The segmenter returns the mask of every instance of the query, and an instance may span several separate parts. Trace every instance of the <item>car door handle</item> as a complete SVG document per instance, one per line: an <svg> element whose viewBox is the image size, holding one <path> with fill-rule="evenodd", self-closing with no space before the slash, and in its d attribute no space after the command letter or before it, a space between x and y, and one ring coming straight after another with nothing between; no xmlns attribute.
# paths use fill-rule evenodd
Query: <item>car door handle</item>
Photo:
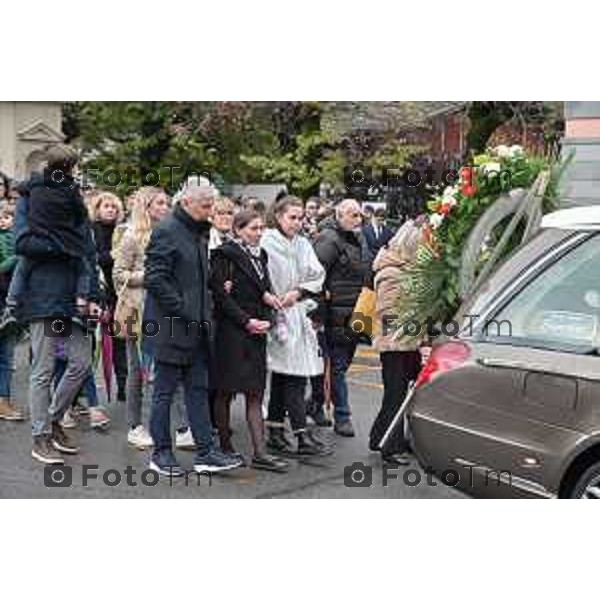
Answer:
<svg viewBox="0 0 600 600"><path fill-rule="evenodd" d="M481 358L476 361L483 366L502 368L523 370L525 371L569 377L562 371L558 370L554 370L546 366L536 364L522 361L496 358Z"/></svg>
<svg viewBox="0 0 600 600"><path fill-rule="evenodd" d="M574 376L567 373L563 370L553 369L549 366L515 360L496 358L479 358L476 362L484 366L500 368L513 369L521 370L536 373L551 375L566 378L573 378ZM590 373L578 373L575 378L593 381L600 381L600 376Z"/></svg>

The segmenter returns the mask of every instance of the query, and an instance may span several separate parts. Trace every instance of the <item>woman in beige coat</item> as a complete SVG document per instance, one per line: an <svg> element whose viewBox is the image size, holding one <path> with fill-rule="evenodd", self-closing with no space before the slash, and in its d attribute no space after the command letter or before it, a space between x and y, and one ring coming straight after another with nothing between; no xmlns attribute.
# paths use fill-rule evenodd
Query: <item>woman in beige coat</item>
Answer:
<svg viewBox="0 0 600 600"><path fill-rule="evenodd" d="M142 405L143 389L142 364L140 348L141 344L141 324L143 319L144 293L143 283L145 250L154 226L170 212L171 200L162 190L152 187L145 187L135 192L131 222L113 251L114 257L113 278L118 299L114 317L120 326L120 333L126 340L128 370L126 392L126 411L129 428L128 443L140 449L152 447L152 439L142 424Z"/></svg>
<svg viewBox="0 0 600 600"><path fill-rule="evenodd" d="M421 233L413 221L407 221L398 231L388 244L380 250L373 264L374 280L376 295L376 332L373 344L380 354L384 391L381 408L371 429L369 444L370 450L377 451L382 438L393 419L404 398L410 382L415 380L421 367L421 357L419 352L420 338L405 335L401 326L397 319L398 307L402 302L406 277L406 266L414 262ZM408 445L401 431L397 431L381 450L384 460L398 464L408 464Z"/></svg>

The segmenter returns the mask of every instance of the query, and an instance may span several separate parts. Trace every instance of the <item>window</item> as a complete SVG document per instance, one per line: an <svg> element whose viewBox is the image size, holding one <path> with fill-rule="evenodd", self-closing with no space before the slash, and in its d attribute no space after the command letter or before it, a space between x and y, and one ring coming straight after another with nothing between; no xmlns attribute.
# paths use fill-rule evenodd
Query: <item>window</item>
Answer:
<svg viewBox="0 0 600 600"><path fill-rule="evenodd" d="M600 235L595 235L572 250L546 269L524 288L487 323L484 334L488 339L515 345L530 345L538 347L590 350L600 346Z"/></svg>

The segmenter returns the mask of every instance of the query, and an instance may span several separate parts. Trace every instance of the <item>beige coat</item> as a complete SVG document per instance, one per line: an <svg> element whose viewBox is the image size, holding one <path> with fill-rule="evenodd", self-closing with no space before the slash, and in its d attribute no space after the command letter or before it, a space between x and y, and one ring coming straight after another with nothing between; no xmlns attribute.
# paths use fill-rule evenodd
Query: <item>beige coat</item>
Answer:
<svg viewBox="0 0 600 600"><path fill-rule="evenodd" d="M415 350L419 347L422 337L412 337L403 334L398 317L398 306L402 303L406 273L406 266L415 259L416 250L420 234L419 229L409 220L398 231L386 247L380 250L373 264L373 271L375 272L374 285L376 293L376 315L375 336L372 344L379 352ZM388 324L385 336L382 331L384 316Z"/></svg>
<svg viewBox="0 0 600 600"><path fill-rule="evenodd" d="M139 335L141 329L142 309L144 294L143 284L144 280L144 269L145 249L140 246L133 236L131 229L127 229L113 254L114 261L113 278L118 298L117 306L115 312L115 318L121 325L121 337L125 337L126 330L125 319L130 316L136 321L130 330Z"/></svg>

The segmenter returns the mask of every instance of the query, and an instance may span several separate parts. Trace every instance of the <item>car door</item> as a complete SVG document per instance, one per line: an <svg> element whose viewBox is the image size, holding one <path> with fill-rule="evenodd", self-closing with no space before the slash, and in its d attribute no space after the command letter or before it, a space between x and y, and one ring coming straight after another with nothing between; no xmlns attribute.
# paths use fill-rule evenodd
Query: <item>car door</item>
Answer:
<svg viewBox="0 0 600 600"><path fill-rule="evenodd" d="M593 235L577 239L553 260L541 256L542 268L529 268L530 275L515 285L509 282L504 291L496 296L496 300L472 318L473 330L463 339L470 349L470 359L465 366L433 383L439 390L430 392L428 399L418 405L420 419L433 428L438 439L444 439L445 467L461 467L470 479L469 484L490 495L551 495L557 482L553 478L561 462L582 436L590 423L590 386L598 386L598 358L595 354L600 340L600 275L597 268L600 260L600 237ZM429 453L434 461L441 455L438 447ZM424 436L431 439L432 430ZM419 432L423 439L423 423Z"/></svg>

